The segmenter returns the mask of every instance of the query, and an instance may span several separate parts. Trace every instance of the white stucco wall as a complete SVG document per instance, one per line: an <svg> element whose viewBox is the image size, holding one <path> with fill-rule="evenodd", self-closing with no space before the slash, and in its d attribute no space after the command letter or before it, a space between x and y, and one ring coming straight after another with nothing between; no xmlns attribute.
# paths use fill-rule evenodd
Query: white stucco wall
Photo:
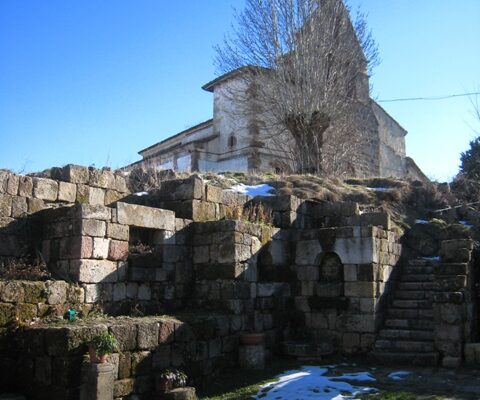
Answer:
<svg viewBox="0 0 480 400"><path fill-rule="evenodd" d="M221 161L213 161L199 159L198 163L200 173L201 172L224 172L228 171L235 172L248 172L248 158L245 156Z"/></svg>
<svg viewBox="0 0 480 400"><path fill-rule="evenodd" d="M186 155L186 156L179 157L177 160L177 166L176 170L182 172L191 172L191 157L190 155Z"/></svg>

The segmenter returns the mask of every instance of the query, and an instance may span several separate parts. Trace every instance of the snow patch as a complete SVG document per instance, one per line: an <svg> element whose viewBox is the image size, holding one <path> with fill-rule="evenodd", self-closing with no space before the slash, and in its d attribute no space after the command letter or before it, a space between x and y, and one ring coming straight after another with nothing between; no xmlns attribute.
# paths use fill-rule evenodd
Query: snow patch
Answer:
<svg viewBox="0 0 480 400"><path fill-rule="evenodd" d="M133 194L135 195L133 196L139 196L137 197L145 196L149 194L148 192L138 192Z"/></svg>
<svg viewBox="0 0 480 400"><path fill-rule="evenodd" d="M281 375L276 382L269 383L262 388L255 398L259 400L306 400L314 398L320 400L343 400L352 399L358 395L377 391L376 389L364 386L354 386L342 380L356 381L361 382L376 381L369 373L358 373L346 374L333 377L324 376L330 368L309 366L304 366L300 370L292 371L288 371Z"/></svg>
<svg viewBox="0 0 480 400"><path fill-rule="evenodd" d="M379 187L367 187L368 190L377 191L388 191L392 189L393 188Z"/></svg>
<svg viewBox="0 0 480 400"><path fill-rule="evenodd" d="M421 259L428 261L440 261L440 256L436 256L432 257L421 257Z"/></svg>
<svg viewBox="0 0 480 400"><path fill-rule="evenodd" d="M428 224L428 221L420 219L416 219L415 222L417 224Z"/></svg>
<svg viewBox="0 0 480 400"><path fill-rule="evenodd" d="M412 373L408 371L397 371L389 374L388 377L393 380L397 381L405 379Z"/></svg>
<svg viewBox="0 0 480 400"><path fill-rule="evenodd" d="M268 192L276 190L273 187L267 184L251 185L238 184L231 187L232 191L255 197L258 196L272 196L272 194Z"/></svg>
<svg viewBox="0 0 480 400"><path fill-rule="evenodd" d="M461 220L463 221L458 221L459 223L460 224L468 228L473 228L473 225L470 224L466 221L465 221Z"/></svg>

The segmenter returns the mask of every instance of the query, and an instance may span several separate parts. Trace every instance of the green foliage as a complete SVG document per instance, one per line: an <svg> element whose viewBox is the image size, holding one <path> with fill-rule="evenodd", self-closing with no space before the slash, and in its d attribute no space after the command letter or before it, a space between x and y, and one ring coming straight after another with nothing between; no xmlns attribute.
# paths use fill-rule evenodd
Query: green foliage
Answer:
<svg viewBox="0 0 480 400"><path fill-rule="evenodd" d="M110 333L103 333L94 337L90 343L96 353L100 355L109 354L113 353L118 350L118 342L114 335Z"/></svg>
<svg viewBox="0 0 480 400"><path fill-rule="evenodd" d="M461 163L460 170L467 178L476 180L480 180L480 137L478 137L470 142L470 148L465 152L461 152Z"/></svg>

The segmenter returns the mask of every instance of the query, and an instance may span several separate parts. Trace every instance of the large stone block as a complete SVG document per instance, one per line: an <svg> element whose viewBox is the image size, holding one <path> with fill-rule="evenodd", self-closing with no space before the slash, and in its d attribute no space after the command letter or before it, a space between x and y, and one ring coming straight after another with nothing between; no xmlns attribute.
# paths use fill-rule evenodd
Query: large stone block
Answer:
<svg viewBox="0 0 480 400"><path fill-rule="evenodd" d="M91 187L89 191L88 203L92 205L99 205L103 206L105 203L105 192L102 188Z"/></svg>
<svg viewBox="0 0 480 400"><path fill-rule="evenodd" d="M19 181L19 186L18 195L24 197L32 197L33 193L33 180L31 177L25 176L20 176Z"/></svg>
<svg viewBox="0 0 480 400"><path fill-rule="evenodd" d="M91 236L96 237L104 237L106 232L106 224L104 221L94 220L93 219L89 220L86 219L81 221L80 234L83 235Z"/></svg>
<svg viewBox="0 0 480 400"><path fill-rule="evenodd" d="M376 282L346 282L344 287L346 297L355 297L372 298L376 297Z"/></svg>
<svg viewBox="0 0 480 400"><path fill-rule="evenodd" d="M117 215L118 223L125 225L129 225L142 228L161 229L175 231L175 213L168 210L159 209L137 205L130 204L119 202L117 205Z"/></svg>
<svg viewBox="0 0 480 400"><path fill-rule="evenodd" d="M137 347L137 326L132 322L130 323L117 324L110 326L109 330L116 338L118 342L120 350L121 352L135 350Z"/></svg>
<svg viewBox="0 0 480 400"><path fill-rule="evenodd" d="M33 194L36 198L49 201L56 201L58 196L58 183L54 180L42 178L33 178Z"/></svg>
<svg viewBox="0 0 480 400"><path fill-rule="evenodd" d="M92 257L96 259L107 259L109 254L110 239L101 238L95 237L97 238L93 238L93 248ZM89 257L79 257L82 258L91 258Z"/></svg>
<svg viewBox="0 0 480 400"><path fill-rule="evenodd" d="M137 325L137 345L138 349L143 350L150 350L154 349L158 346L159 328L159 322L144 322Z"/></svg>
<svg viewBox="0 0 480 400"><path fill-rule="evenodd" d="M89 184L94 187L108 189L115 189L115 176L112 171L104 169L101 170L97 169L90 169L89 174Z"/></svg>
<svg viewBox="0 0 480 400"><path fill-rule="evenodd" d="M11 194L9 195L15 196L18 194L19 182L19 176L15 174L11 174L8 178L7 183L6 193Z"/></svg>
<svg viewBox="0 0 480 400"><path fill-rule="evenodd" d="M10 172L6 170L0 170L0 193L7 193L8 180L10 175Z"/></svg>
<svg viewBox="0 0 480 400"><path fill-rule="evenodd" d="M13 218L19 218L23 217L27 214L28 210L27 200L25 197L15 196L12 199L12 212L11 214Z"/></svg>
<svg viewBox="0 0 480 400"><path fill-rule="evenodd" d="M88 283L111 282L115 282L118 280L117 271L117 263L113 261L101 260L72 260L70 263L71 278L77 282Z"/></svg>
<svg viewBox="0 0 480 400"><path fill-rule="evenodd" d="M355 238L340 238L336 239L333 251L338 254L343 264L368 264L374 262L374 263L378 262L378 255L375 244L375 240L372 238L353 237Z"/></svg>
<svg viewBox="0 0 480 400"><path fill-rule="evenodd" d="M12 206L12 196L5 194L0 194L0 217L9 217L11 216Z"/></svg>
<svg viewBox="0 0 480 400"><path fill-rule="evenodd" d="M6 281L4 282L0 282L0 300L4 302L11 303L20 303L24 301L24 288L21 281Z"/></svg>
<svg viewBox="0 0 480 400"><path fill-rule="evenodd" d="M73 203L76 201L76 194L77 186L74 184L66 182L59 182L58 200Z"/></svg>
<svg viewBox="0 0 480 400"><path fill-rule="evenodd" d="M87 167L80 166L71 164L69 164L60 169L56 170L52 178L64 181L73 183L82 184L88 183L89 177L89 172Z"/></svg>
<svg viewBox="0 0 480 400"><path fill-rule="evenodd" d="M302 240L297 243L296 254L296 264L301 265L317 265L319 257L323 250L318 240Z"/></svg>
<svg viewBox="0 0 480 400"><path fill-rule="evenodd" d="M387 231L391 229L391 219L389 213L379 212L374 213L366 213L361 215L360 218L361 225L366 226L380 226Z"/></svg>
<svg viewBox="0 0 480 400"><path fill-rule="evenodd" d="M60 304L64 304L67 299L67 290L68 284L63 281L48 281L46 284L47 300L48 304L55 305Z"/></svg>
<svg viewBox="0 0 480 400"><path fill-rule="evenodd" d="M129 245L127 241L110 240L110 244L109 248L108 257L111 260L120 261L118 260L123 261L127 259L129 252Z"/></svg>
<svg viewBox="0 0 480 400"><path fill-rule="evenodd" d="M59 258L62 259L73 259L90 258L92 255L92 249L93 247L92 238L87 236L73 236L60 239Z"/></svg>
<svg viewBox="0 0 480 400"><path fill-rule="evenodd" d="M127 193L128 191L127 185L126 183L126 179L122 176L118 174L116 174L115 177L115 190L121 193Z"/></svg>
<svg viewBox="0 0 480 400"><path fill-rule="evenodd" d="M107 237L114 239L126 241L130 240L129 239L129 228L127 225L123 225L115 223L107 223Z"/></svg>

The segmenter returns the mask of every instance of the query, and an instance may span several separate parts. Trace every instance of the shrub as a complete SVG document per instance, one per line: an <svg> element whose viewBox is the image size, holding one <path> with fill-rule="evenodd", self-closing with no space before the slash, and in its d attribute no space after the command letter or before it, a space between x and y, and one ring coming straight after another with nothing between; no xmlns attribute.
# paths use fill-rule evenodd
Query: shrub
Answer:
<svg viewBox="0 0 480 400"><path fill-rule="evenodd" d="M467 178L476 180L480 180L480 137L478 137L470 142L470 148L466 152L462 152L460 157L461 163L460 170Z"/></svg>

